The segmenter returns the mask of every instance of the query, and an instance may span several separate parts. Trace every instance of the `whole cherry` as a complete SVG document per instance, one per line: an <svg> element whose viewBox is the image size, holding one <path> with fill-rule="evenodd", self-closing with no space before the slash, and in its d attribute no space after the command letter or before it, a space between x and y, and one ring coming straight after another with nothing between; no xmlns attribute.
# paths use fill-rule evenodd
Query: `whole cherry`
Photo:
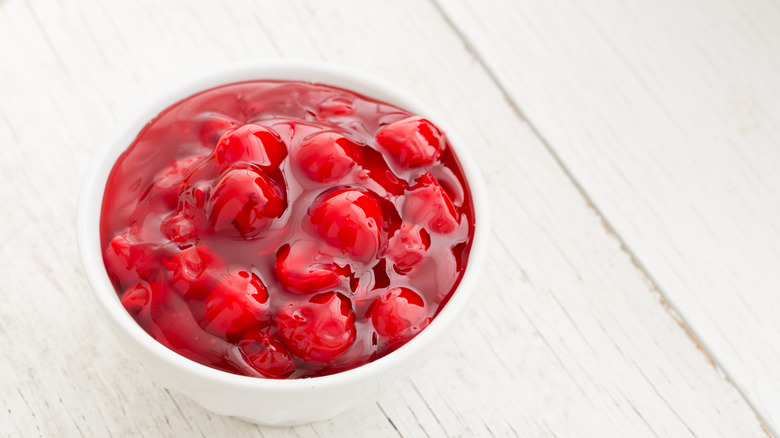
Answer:
<svg viewBox="0 0 780 438"><path fill-rule="evenodd" d="M213 151L213 159L219 168L223 169L234 163L247 162L263 167L274 167L279 165L287 155L287 148L278 133L267 127L255 124L246 124L236 128L225 131L219 139Z"/></svg>
<svg viewBox="0 0 780 438"><path fill-rule="evenodd" d="M152 288L147 282L140 282L135 285L127 289L121 296L121 302L124 308L132 315L136 317L149 305L152 293Z"/></svg>
<svg viewBox="0 0 780 438"><path fill-rule="evenodd" d="M269 226L272 220L281 216L285 208L285 201L281 190L277 184L261 170L252 168L231 168L224 173L215 185L206 209L208 217L215 232L247 238L253 237L257 235Z"/></svg>
<svg viewBox="0 0 780 438"><path fill-rule="evenodd" d="M426 173L416 180L416 184L405 195L403 206L403 215L410 222L421 224L431 232L445 234L455 231L459 225L459 215L451 200L435 178L430 173Z"/></svg>
<svg viewBox="0 0 780 438"><path fill-rule="evenodd" d="M324 183L332 182L340 179L349 173L351 169L356 163L355 159L359 152L359 146L351 140L336 132L323 132L311 136L302 142L296 156L297 162L308 178L314 181Z"/></svg>
<svg viewBox="0 0 780 438"><path fill-rule="evenodd" d="M408 273L424 259L427 250L430 246L431 242L429 233L419 226L408 223L403 223L399 229L389 238L387 249L387 258L391 261L396 272L403 274Z"/></svg>
<svg viewBox="0 0 780 438"><path fill-rule="evenodd" d="M201 118L203 120L200 126L199 133L199 139L204 146L209 147L214 147L224 132L235 127L240 123L231 118L212 113Z"/></svg>
<svg viewBox="0 0 780 438"><path fill-rule="evenodd" d="M445 145L444 136L439 129L426 119L417 116L413 116L389 124L378 131L375 136L376 143L391 155L401 164L408 167L419 167L431 164L438 159Z"/></svg>
<svg viewBox="0 0 780 438"><path fill-rule="evenodd" d="M356 338L355 315L349 299L340 293L332 292L327 292L312 296L309 300L299 303L290 303L281 307L277 316L277 322L280 341L290 353L305 361L325 363L338 357L346 351L354 342Z"/></svg>
<svg viewBox="0 0 780 438"><path fill-rule="evenodd" d="M155 271L156 258L154 257L153 253L147 246L131 242L125 234L119 234L110 241L104 252L104 261L107 271L113 282L117 283L121 287L128 287L136 282L139 278L145 280L150 280Z"/></svg>
<svg viewBox="0 0 780 438"><path fill-rule="evenodd" d="M369 311L373 325L378 334L391 344L404 343L413 337L429 324L431 320L423 298L413 290L405 287L391 287L379 296L372 304Z"/></svg>
<svg viewBox="0 0 780 438"><path fill-rule="evenodd" d="M206 159L203 156L195 155L172 161L160 170L155 176L151 190L151 195L163 200L169 207L175 207L179 200L179 194L185 187L185 180L190 171L199 163Z"/></svg>
<svg viewBox="0 0 780 438"><path fill-rule="evenodd" d="M310 215L309 220L316 233L328 244L350 255L355 259L364 261L373 258L376 254L379 247L382 230L382 212L380 204L372 195L357 189L342 189L330 193L316 201L309 210Z"/></svg>
<svg viewBox="0 0 780 438"><path fill-rule="evenodd" d="M267 325L270 318L269 311L269 297L267 289L258 276L251 272L243 270L232 271L220 278L206 298L204 305L205 309L206 329L212 333L230 339L250 328Z"/></svg>
<svg viewBox="0 0 780 438"><path fill-rule="evenodd" d="M341 268L334 264L331 257L319 251L316 245L310 241L299 241L292 244L285 244L278 250L274 271L280 282L289 290L296 293L315 293L334 288L340 284L344 274L348 273L346 268Z"/></svg>
<svg viewBox="0 0 780 438"><path fill-rule="evenodd" d="M203 297L209 292L216 282L216 278L223 274L226 270L226 265L222 260L212 249L205 245L198 245L183 250L164 262L168 275L173 286L187 297L196 298Z"/></svg>
<svg viewBox="0 0 780 438"><path fill-rule="evenodd" d="M169 240L177 245L182 249L197 243L200 237L201 230L195 218L195 214L188 209L180 209L165 217L160 224L160 230Z"/></svg>
<svg viewBox="0 0 780 438"><path fill-rule="evenodd" d="M252 368L266 377L270 378L281 379L289 377L295 370L295 361L276 337L268 333L255 331L247 334L238 344L242 355Z"/></svg>

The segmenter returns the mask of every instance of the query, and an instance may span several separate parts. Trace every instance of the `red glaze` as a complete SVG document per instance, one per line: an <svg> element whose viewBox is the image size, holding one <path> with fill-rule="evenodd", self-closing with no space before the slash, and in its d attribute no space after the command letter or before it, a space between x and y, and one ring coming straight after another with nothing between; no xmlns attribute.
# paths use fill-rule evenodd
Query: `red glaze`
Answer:
<svg viewBox="0 0 780 438"><path fill-rule="evenodd" d="M473 209L463 173L443 133L428 121L397 108L341 89L306 83L265 81L227 85L192 96L168 108L145 127L112 169L104 196L100 229L106 268L124 307L149 334L167 347L192 360L228 372L266 378L294 378L332 374L368 363L404 345L432 320L458 284L467 262L474 226Z"/></svg>

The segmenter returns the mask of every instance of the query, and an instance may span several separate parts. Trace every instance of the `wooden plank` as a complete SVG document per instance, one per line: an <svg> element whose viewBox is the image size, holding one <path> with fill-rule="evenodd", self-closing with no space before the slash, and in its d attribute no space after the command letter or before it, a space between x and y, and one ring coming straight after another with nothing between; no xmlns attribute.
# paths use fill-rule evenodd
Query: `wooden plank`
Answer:
<svg viewBox="0 0 780 438"><path fill-rule="evenodd" d="M54 1L0 3L0 56L15 62L0 64L0 143L0 170L11 184L0 185L0 203L15 206L4 213L0 265L6 266L0 315L4 355L0 363L0 411L0 435L66 435L342 436L633 435L761 436L761 426L735 389L712 366L661 302L660 296L529 126L514 111L490 77L432 4L408 0L391 4L353 1L315 5L303 1L283 2L117 2L83 1L77 9ZM89 159L120 114L166 83L224 62L279 56L307 57L345 63L388 78L413 91L443 113L474 151L488 181L494 210L494 245L478 296L459 328L430 363L392 390L383 400L327 422L287 429L262 428L211 414L152 382L109 333L79 267L73 235L76 191Z"/></svg>
<svg viewBox="0 0 780 438"><path fill-rule="evenodd" d="M778 314L780 282L780 100L780 8L777 2L677 1L526 1L516 5L496 0L479 5L459 0L440 0L442 10L486 64L516 107L520 108L613 227L716 360L776 431L780 425L780 367Z"/></svg>

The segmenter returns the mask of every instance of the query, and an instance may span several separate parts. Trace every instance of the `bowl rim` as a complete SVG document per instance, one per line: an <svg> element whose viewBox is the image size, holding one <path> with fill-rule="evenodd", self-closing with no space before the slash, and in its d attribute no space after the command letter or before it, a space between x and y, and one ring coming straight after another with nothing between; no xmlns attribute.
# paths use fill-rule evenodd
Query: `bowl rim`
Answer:
<svg viewBox="0 0 780 438"><path fill-rule="evenodd" d="M476 289L477 279L486 258L490 227L487 195L484 181L471 153L453 130L431 109L411 93L383 79L352 68L326 62L295 59L278 59L227 64L167 87L121 118L115 129L102 142L83 179L77 211L77 240L82 265L95 295L112 320L141 347L169 366L215 384L244 388L287 391L306 391L318 388L336 387L377 376L407 361L425 349L456 321L466 307ZM471 193L474 210L474 233L471 250L465 272L451 297L428 326L403 346L383 357L352 369L324 376L293 379L266 379L235 374L209 367L184 357L166 347L145 332L122 306L104 268L99 233L100 210L108 175L119 155L124 152L146 123L168 107L194 94L222 85L252 80L283 80L319 83L343 88L399 107L430 120L445 132L462 168Z"/></svg>

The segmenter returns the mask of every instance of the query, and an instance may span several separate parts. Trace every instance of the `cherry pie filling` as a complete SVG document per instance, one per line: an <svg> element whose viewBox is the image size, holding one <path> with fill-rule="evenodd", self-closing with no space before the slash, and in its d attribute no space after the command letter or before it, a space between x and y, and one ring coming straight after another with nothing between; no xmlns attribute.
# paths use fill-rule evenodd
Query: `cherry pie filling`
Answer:
<svg viewBox="0 0 780 438"><path fill-rule="evenodd" d="M408 342L431 322L456 288L465 270L474 228L474 211L463 172L445 134L429 121L399 108L343 89L303 82L255 81L217 87L177 102L148 123L112 168L104 194L100 228L106 270L124 307L147 333L176 353L205 365L236 374L269 378L298 378L333 374L376 360Z"/></svg>

